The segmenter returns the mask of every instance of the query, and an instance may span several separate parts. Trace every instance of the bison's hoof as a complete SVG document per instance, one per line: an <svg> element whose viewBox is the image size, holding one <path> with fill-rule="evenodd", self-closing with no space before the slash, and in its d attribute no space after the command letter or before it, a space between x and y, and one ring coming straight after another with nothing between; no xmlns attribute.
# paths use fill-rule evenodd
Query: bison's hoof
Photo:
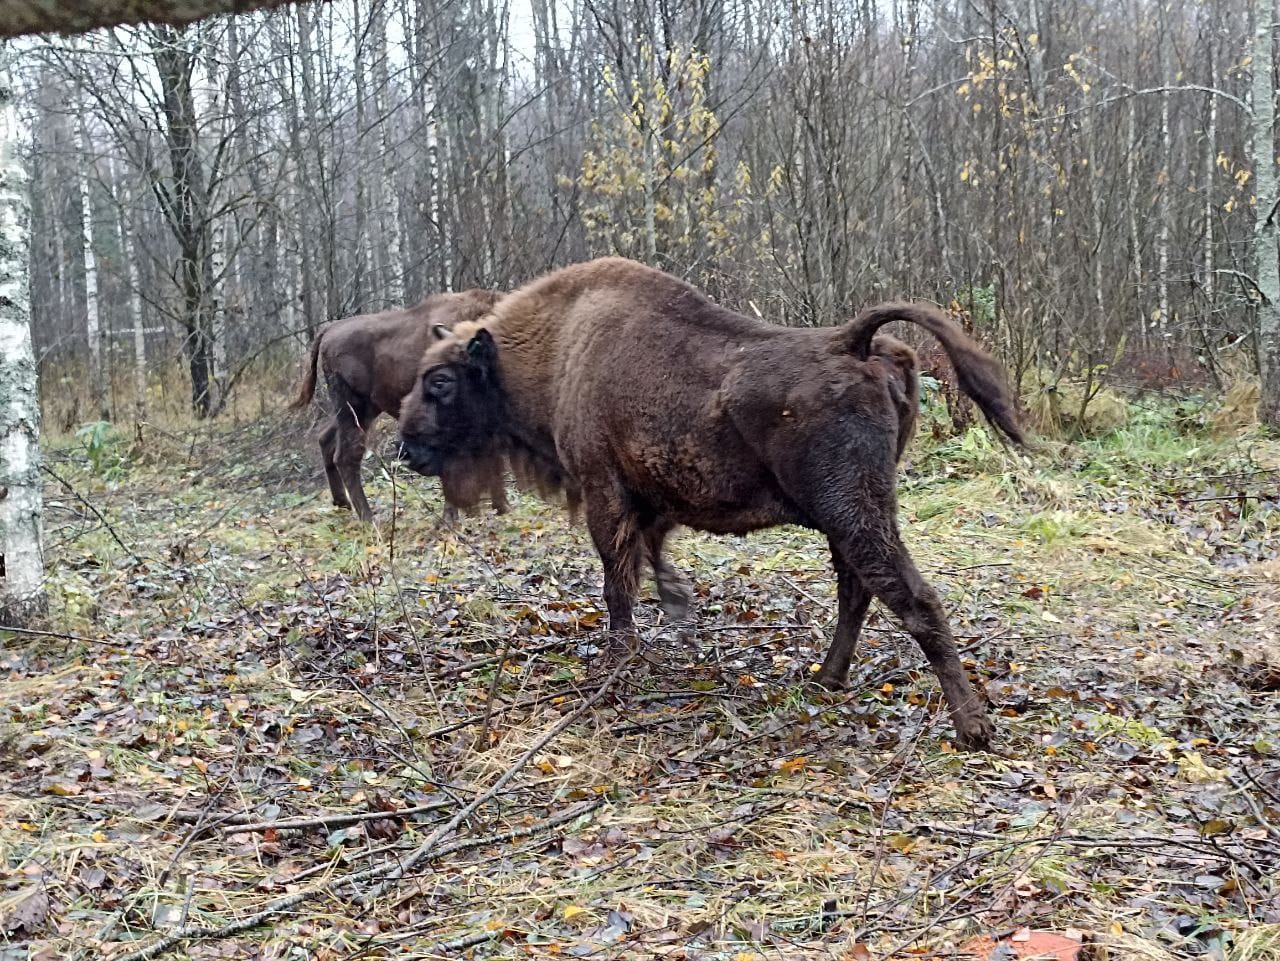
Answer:
<svg viewBox="0 0 1280 961"><path fill-rule="evenodd" d="M667 579L658 583L659 606L668 619L673 622L679 622L685 620L689 613L693 598L693 592L690 585L678 579Z"/></svg>
<svg viewBox="0 0 1280 961"><path fill-rule="evenodd" d="M988 750L995 735L995 727L990 718L983 713L971 716L955 719L956 737L956 746L965 751L981 751Z"/></svg>
<svg viewBox="0 0 1280 961"><path fill-rule="evenodd" d="M834 691L843 691L847 690L849 686L847 677L841 676L836 676L834 673L823 670L815 676L814 681L817 685L827 690Z"/></svg>

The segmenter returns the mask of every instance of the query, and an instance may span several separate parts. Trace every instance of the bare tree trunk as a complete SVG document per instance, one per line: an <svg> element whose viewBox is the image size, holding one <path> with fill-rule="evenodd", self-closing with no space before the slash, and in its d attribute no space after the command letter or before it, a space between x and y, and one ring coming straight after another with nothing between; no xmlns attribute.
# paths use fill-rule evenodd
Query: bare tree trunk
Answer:
<svg viewBox="0 0 1280 961"><path fill-rule="evenodd" d="M357 161L355 172L356 187L355 208L355 238L354 266L352 272L352 302L355 313L364 313L367 294L366 275L369 245L367 222L369 198L367 166L362 155ZM368 132L367 91L365 77L365 38L358 0L351 0L353 31L356 47L353 66L356 103L356 126L358 143L363 145Z"/></svg>
<svg viewBox="0 0 1280 961"><path fill-rule="evenodd" d="M1161 106L1161 169L1157 179L1159 193L1158 198L1157 216L1159 227L1157 243L1158 333L1166 341L1170 334L1171 324L1169 290L1170 216L1171 169L1172 149L1170 115L1170 92L1166 90L1160 94ZM1160 84L1165 85L1171 82L1168 64L1168 24L1162 12L1159 25L1161 33L1159 40Z"/></svg>
<svg viewBox="0 0 1280 961"><path fill-rule="evenodd" d="M89 176L93 165L93 155L87 131L87 124L82 113L79 125L80 150L82 157L82 167L79 178L82 225L82 249L85 289L85 329L88 347L92 404L98 420L110 420L103 356L103 336L101 328L99 310L97 258L94 246L94 210Z"/></svg>
<svg viewBox="0 0 1280 961"><path fill-rule="evenodd" d="M379 159L378 198L378 241L380 252L379 295L383 306L400 305L404 303L404 280L401 255L402 248L400 206L397 200L393 174L395 152L391 134L393 128L387 64L388 56L386 29L387 20L386 3L375 2L372 9L371 39L374 58L373 72L375 87L375 101L379 122L381 155Z"/></svg>
<svg viewBox="0 0 1280 961"><path fill-rule="evenodd" d="M134 416L137 424L145 420L147 409L146 335L135 249L128 213L130 207L129 198L118 177L114 163L110 167L114 204L117 214L118 243L126 274L127 296L129 305L127 330L131 333L133 353L133 366Z"/></svg>
<svg viewBox="0 0 1280 961"><path fill-rule="evenodd" d="M147 364L145 319L141 307L140 290L135 251L131 242L127 239L125 216L122 209L120 222L122 254L126 261L133 324L132 331L134 396L135 419L139 422L145 421L147 413Z"/></svg>
<svg viewBox="0 0 1280 961"><path fill-rule="evenodd" d="M1130 237L1130 253L1133 275L1133 293L1137 317L1137 328L1141 333L1144 346L1149 343L1147 335L1149 319L1146 315L1143 296L1145 282L1141 235L1137 214L1139 203L1137 166L1138 128L1136 113L1137 97L1129 99L1128 122L1128 149L1126 153L1126 179L1128 187L1128 218Z"/></svg>
<svg viewBox="0 0 1280 961"><path fill-rule="evenodd" d="M1256 279L1260 301L1258 308L1259 359L1262 378L1260 414L1263 422L1280 428L1280 226L1277 222L1277 206L1280 202L1275 161L1275 111L1274 44L1275 0L1258 0L1255 9L1256 18L1252 66L1252 105L1253 109L1252 150L1254 160L1257 198L1255 236Z"/></svg>
<svg viewBox="0 0 1280 961"><path fill-rule="evenodd" d="M644 77L644 92L642 125L644 196L645 258L650 265L660 266L657 262L656 199L656 158L658 134L653 125L658 111L653 95L656 78L656 60L658 52L650 47L647 51L647 63L643 65Z"/></svg>
<svg viewBox="0 0 1280 961"><path fill-rule="evenodd" d="M40 417L36 367L31 341L29 279L29 203L26 174L19 155L20 117L12 98L8 62L0 65L0 624L23 627L45 611L41 538L42 505L39 440ZM12 57L12 50L2 49L0 57Z"/></svg>
<svg viewBox="0 0 1280 961"><path fill-rule="evenodd" d="M1204 141L1204 180L1201 188L1204 194L1203 213L1202 288L1204 299L1203 332L1207 342L1211 337L1215 301L1214 200L1213 186L1215 177L1217 145L1217 97L1210 94L1208 98L1209 116ZM1211 29L1208 50L1208 85L1212 87L1217 81L1215 66L1216 29Z"/></svg>
<svg viewBox="0 0 1280 961"><path fill-rule="evenodd" d="M314 245L307 241L315 228L309 219L314 205L302 185L311 179L313 190L322 189L323 171L313 178L302 144L303 119L298 112L298 99L295 95L291 102L290 133L295 165L295 200L300 216L300 235L303 239L298 251L299 263L298 272L305 323L310 337L314 335L319 326L316 301L316 256ZM313 155L318 153L315 142L314 127L316 121L315 106L314 73L312 61L312 31L310 14L306 5L298 5L295 10L299 37L296 57L300 62L304 111L308 124L308 149Z"/></svg>
<svg viewBox="0 0 1280 961"><path fill-rule="evenodd" d="M168 205L170 222L179 247L178 271L184 302L183 322L186 328L193 410L200 417L208 417L213 410L212 341L211 240L207 188L197 140L196 115L191 85L195 60L186 37L168 27L156 27L153 38L153 53L163 92L166 135L172 173L172 191L161 201Z"/></svg>

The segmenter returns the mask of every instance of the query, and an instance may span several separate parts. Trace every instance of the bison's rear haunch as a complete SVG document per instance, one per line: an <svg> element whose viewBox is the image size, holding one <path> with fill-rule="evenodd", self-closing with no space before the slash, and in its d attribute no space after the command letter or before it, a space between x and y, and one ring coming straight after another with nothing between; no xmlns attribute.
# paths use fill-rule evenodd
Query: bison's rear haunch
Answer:
<svg viewBox="0 0 1280 961"><path fill-rule="evenodd" d="M371 521L373 515L361 483L360 469L366 448L366 430L383 413L399 417L402 399L416 385L418 361L431 341L461 322L472 321L491 310L500 295L489 291L471 290L430 296L414 307L349 318L328 325L312 341L302 382L290 407L305 408L312 399L318 377L323 374L328 387L331 415L318 437L334 505L354 509L362 520ZM500 513L507 509L501 468L495 469L492 460L475 458L471 465L483 478L484 488ZM473 480L463 481L464 468L460 463L453 472L455 487L475 487Z"/></svg>
<svg viewBox="0 0 1280 961"><path fill-rule="evenodd" d="M835 638L819 677L828 684L843 684L870 600L879 597L914 635L939 678L961 746L984 747L994 733L983 702L969 684L937 594L922 579L900 539L896 516L895 466L915 426L919 376L913 351L876 330L893 319L915 321L936 334L957 366L961 382L999 428L1017 441L1022 437L998 366L962 333L927 309L901 305L874 309L839 329L786 329L727 311L678 279L631 261L608 258L554 272L503 299L490 316L426 350L419 372L425 389L406 398L400 422L400 437L412 464L430 474L477 454L501 448L539 484L579 498L603 568L611 629L630 630L638 568L646 557L663 566L662 542L676 523L717 533L740 533L780 524L801 524L826 535L837 575L838 617ZM659 595L681 609L659 570Z"/></svg>

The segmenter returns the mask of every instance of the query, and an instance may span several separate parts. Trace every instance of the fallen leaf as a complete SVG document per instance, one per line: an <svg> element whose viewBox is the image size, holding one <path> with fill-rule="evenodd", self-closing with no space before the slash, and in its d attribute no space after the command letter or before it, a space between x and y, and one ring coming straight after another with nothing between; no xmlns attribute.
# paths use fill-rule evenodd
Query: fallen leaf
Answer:
<svg viewBox="0 0 1280 961"><path fill-rule="evenodd" d="M21 889L12 897L0 902L0 933L11 935L23 932L29 935L34 934L43 924L49 913L49 902L43 886L32 885Z"/></svg>

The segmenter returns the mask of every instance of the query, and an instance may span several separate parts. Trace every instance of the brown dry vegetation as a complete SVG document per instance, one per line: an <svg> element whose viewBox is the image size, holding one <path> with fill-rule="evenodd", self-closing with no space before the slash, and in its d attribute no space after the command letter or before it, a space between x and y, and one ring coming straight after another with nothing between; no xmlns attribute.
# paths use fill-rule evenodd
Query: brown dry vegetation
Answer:
<svg viewBox="0 0 1280 961"><path fill-rule="evenodd" d="M147 432L140 451L129 436L51 445L47 537L55 614L50 636L0 636L0 958L138 959L160 944L171 958L583 957L724 959L946 956L973 935L1024 927L1086 931L1097 957L1158 959L1199 954L1241 961L1280 957L1280 517L1276 502L1280 442L1207 429L1214 412L1133 409L1119 433L1022 458L997 449L981 430L908 455L901 505L909 547L945 596L969 663L997 706L998 754L952 752L935 681L910 642L881 613L872 617L848 696L815 691L804 682L830 637L835 598L820 539L791 529L736 539L683 535L672 546L700 595L688 630L665 629L651 601L639 607L645 642L636 652L606 649L598 565L585 532L529 497L508 517L472 517L458 531L441 530L435 484L367 469L382 524L372 532L329 506L304 420L262 420L212 433Z"/></svg>

